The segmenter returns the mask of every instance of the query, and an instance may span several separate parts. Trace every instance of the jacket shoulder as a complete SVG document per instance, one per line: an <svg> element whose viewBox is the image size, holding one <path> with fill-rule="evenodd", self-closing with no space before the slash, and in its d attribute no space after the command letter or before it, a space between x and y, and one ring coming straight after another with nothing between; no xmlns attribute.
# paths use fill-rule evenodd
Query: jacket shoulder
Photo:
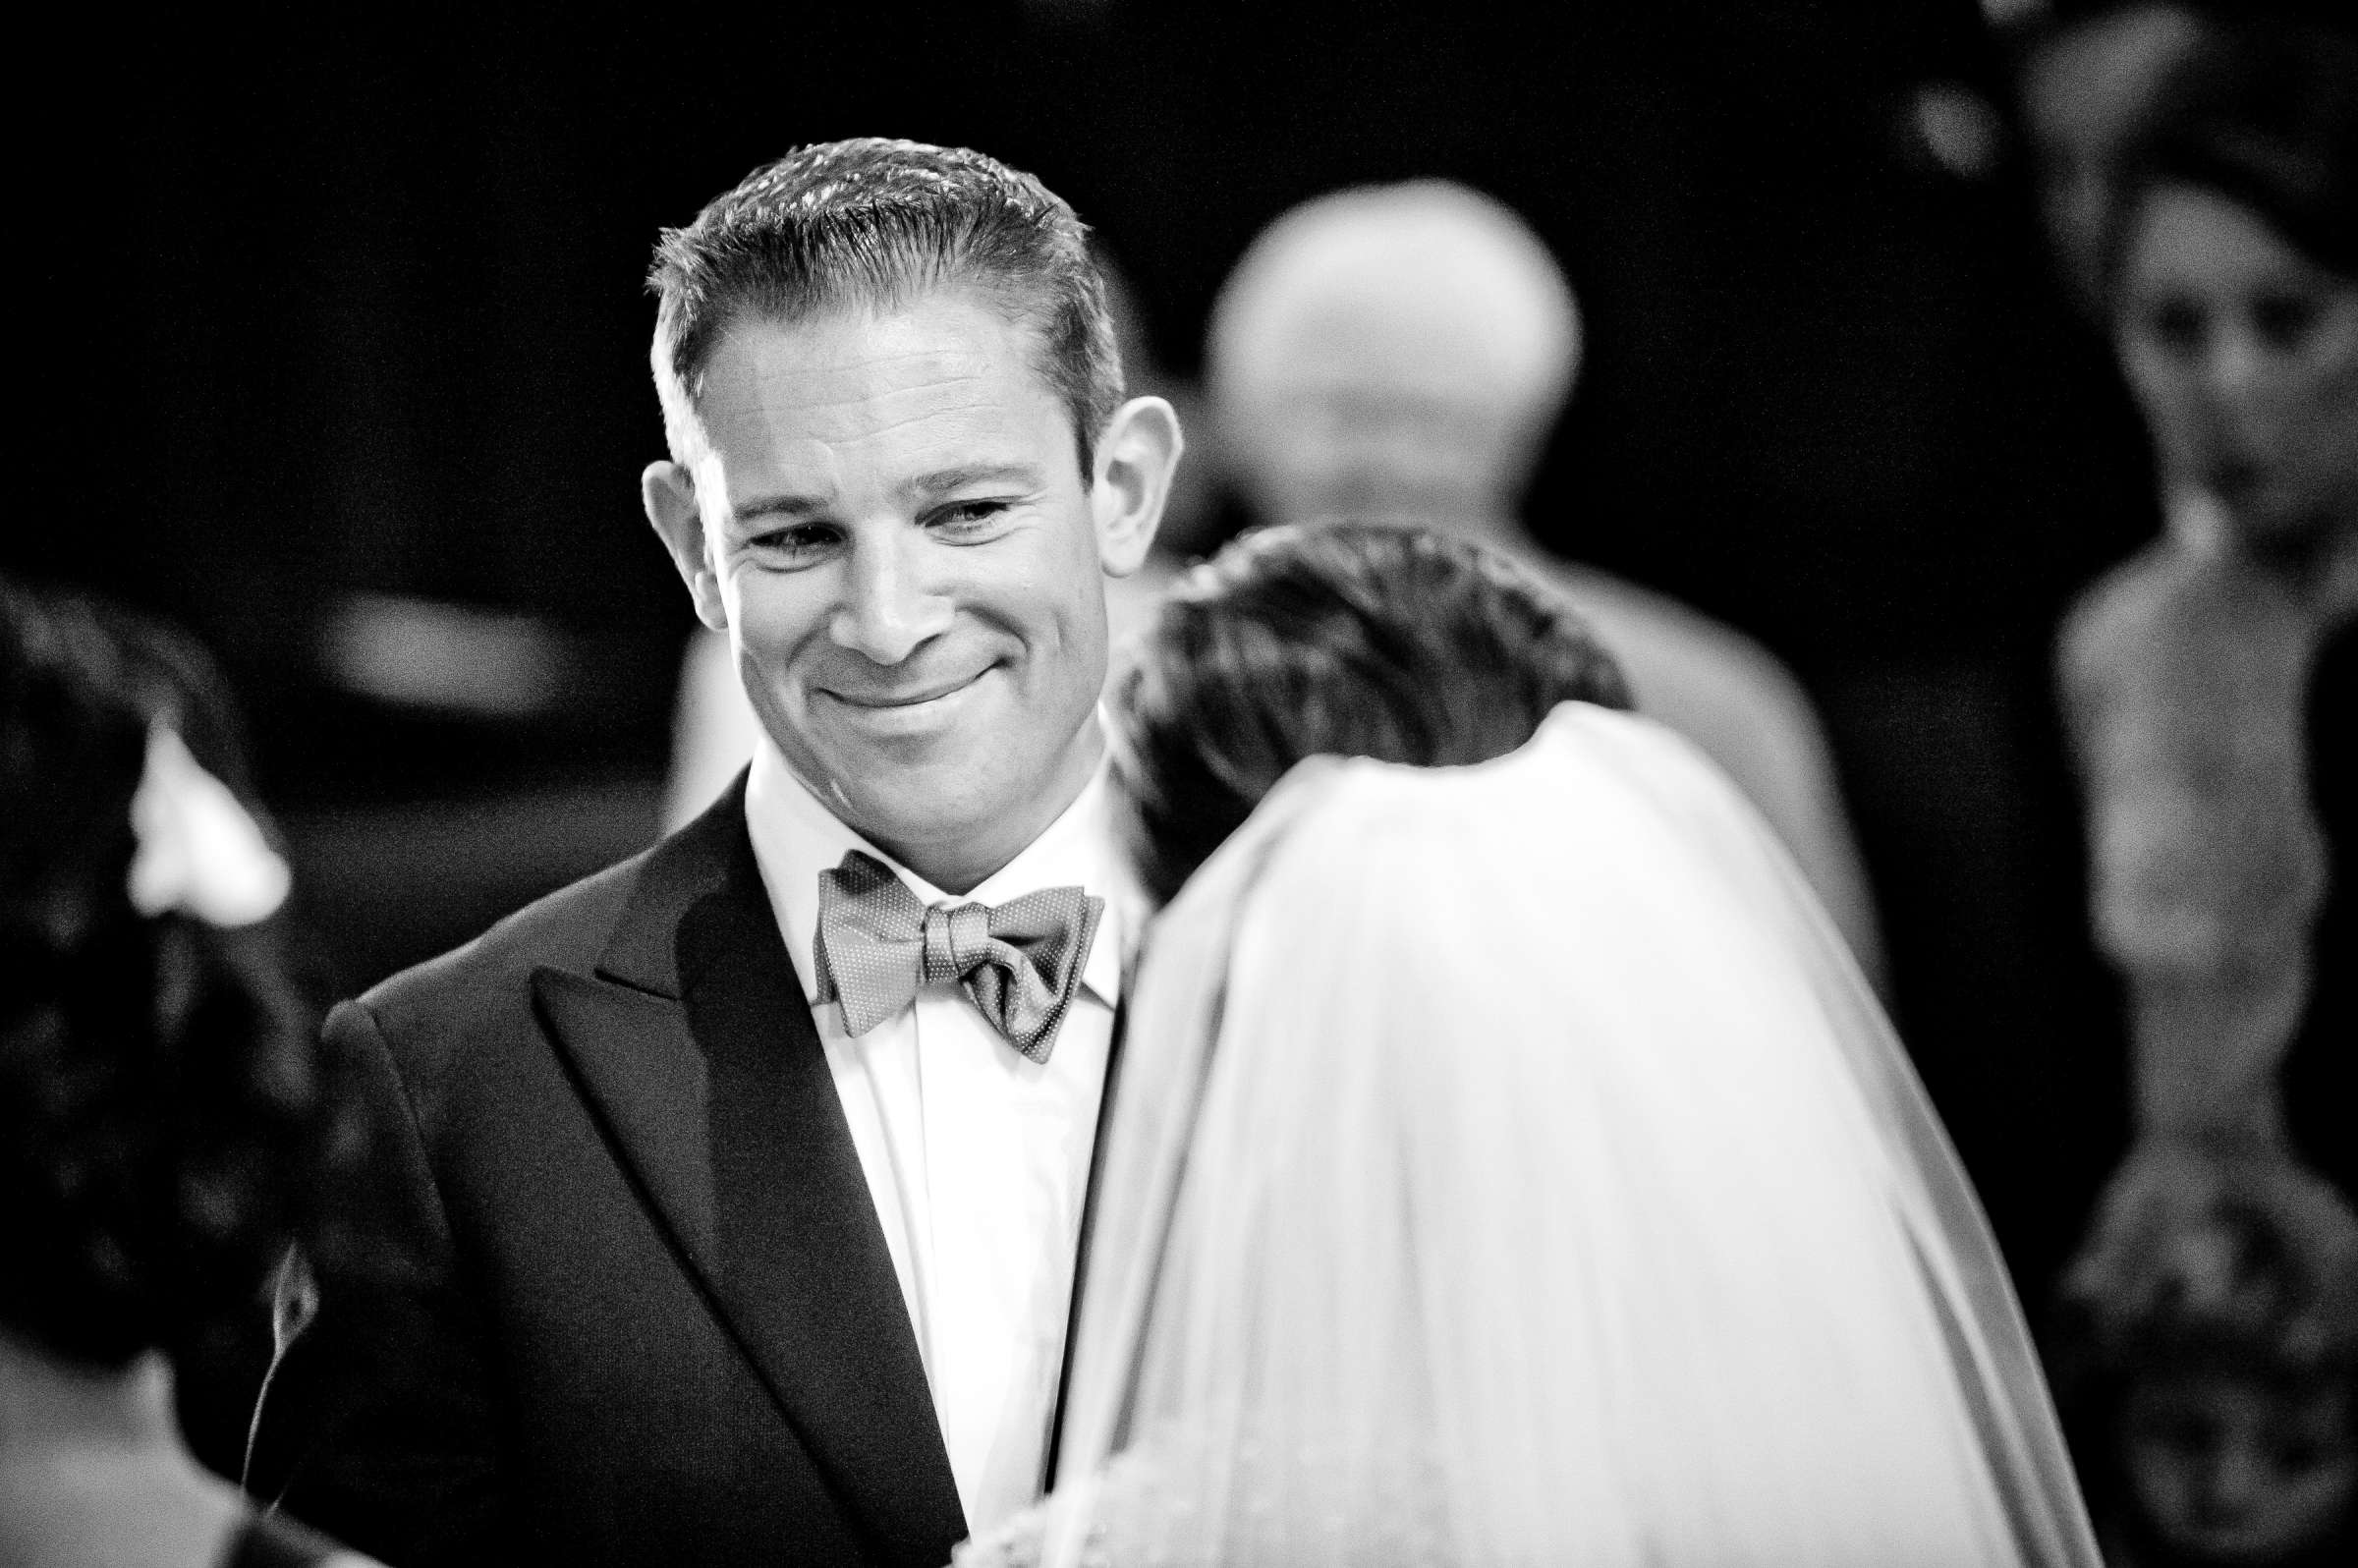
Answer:
<svg viewBox="0 0 2358 1568"><path fill-rule="evenodd" d="M432 993L472 991L526 979L541 966L592 968L639 882L652 848L545 895L505 918L466 944L399 973L372 986L360 1000L374 1012L398 1011Z"/></svg>
<svg viewBox="0 0 2358 1568"><path fill-rule="evenodd" d="M532 974L545 966L585 973L594 968L639 886L653 848L534 900L460 947L396 974L371 986L347 1008L364 1014L384 1042L414 1095L444 1080L457 1062L498 1037L530 1027Z"/></svg>

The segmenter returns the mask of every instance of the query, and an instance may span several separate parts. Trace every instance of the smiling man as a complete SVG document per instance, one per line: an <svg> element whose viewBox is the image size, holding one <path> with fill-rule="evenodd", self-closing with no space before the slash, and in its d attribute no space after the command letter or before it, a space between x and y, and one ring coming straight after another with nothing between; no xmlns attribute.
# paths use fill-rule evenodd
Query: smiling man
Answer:
<svg viewBox="0 0 2358 1568"><path fill-rule="evenodd" d="M654 367L671 456L645 471L643 501L706 625L725 632L763 736L746 780L680 834L336 1011L327 1033L362 1081L387 1174L373 1210L420 1260L404 1289L325 1279L319 1317L285 1360L261 1422L262 1484L387 1561L943 1563L955 1541L1029 1503L1042 1482L1090 1163L1135 898L1106 818L1095 704L1106 663L1104 582L1143 563L1181 445L1175 417L1159 399L1125 400L1101 285L1072 210L1036 181L973 152L863 140L805 148L755 174L659 245Z"/></svg>

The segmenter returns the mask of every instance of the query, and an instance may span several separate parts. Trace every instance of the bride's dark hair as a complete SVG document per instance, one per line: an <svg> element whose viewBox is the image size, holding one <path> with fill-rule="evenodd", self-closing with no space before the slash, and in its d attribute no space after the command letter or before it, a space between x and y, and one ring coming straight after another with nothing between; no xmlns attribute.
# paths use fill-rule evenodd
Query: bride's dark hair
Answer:
<svg viewBox="0 0 2358 1568"><path fill-rule="evenodd" d="M1465 541L1389 526L1343 524L1264 530L1235 542L1174 587L1117 675L1112 692L1114 772L1134 811L1133 854L1149 892L1166 902L1297 761L1314 755L1361 756L1416 765L1462 765L1490 760L1522 747L1555 705L1571 700L1627 709L1631 698L1620 669L1564 598L1502 554Z"/></svg>
<svg viewBox="0 0 2358 1568"><path fill-rule="evenodd" d="M127 877L136 850L131 805L143 773L150 723L169 723L220 778L242 775L216 682L195 647L165 630L72 601L43 602L0 581L0 1327L74 1363L116 1367L228 1308L252 1302L308 1209L321 1129L311 1018L269 924L223 930L180 915L144 916L131 904Z"/></svg>

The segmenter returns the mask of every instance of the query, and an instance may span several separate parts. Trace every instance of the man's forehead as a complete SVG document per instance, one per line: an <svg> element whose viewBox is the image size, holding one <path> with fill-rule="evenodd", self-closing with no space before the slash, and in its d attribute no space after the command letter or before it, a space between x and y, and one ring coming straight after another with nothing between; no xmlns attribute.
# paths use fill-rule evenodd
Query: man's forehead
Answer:
<svg viewBox="0 0 2358 1568"><path fill-rule="evenodd" d="M717 451L735 461L814 444L928 445L948 441L1036 439L1061 417L1059 403L1033 365L1025 331L981 307L922 301L906 310L841 311L795 322L753 320L735 326L716 344L703 378L700 410L707 436Z"/></svg>
<svg viewBox="0 0 2358 1568"><path fill-rule="evenodd" d="M750 312L734 318L715 336L702 378L707 387L727 360L766 374L789 368L814 373L852 371L935 356L979 356L1013 365L1038 364L1043 344L1037 327L1004 309L984 291L951 282L897 301L849 300L789 318Z"/></svg>
<svg viewBox="0 0 2358 1568"><path fill-rule="evenodd" d="M1027 360L1019 329L987 310L930 297L899 310L836 309L790 321L757 317L732 324L716 342L702 377L704 393L795 401L891 391L1023 367Z"/></svg>

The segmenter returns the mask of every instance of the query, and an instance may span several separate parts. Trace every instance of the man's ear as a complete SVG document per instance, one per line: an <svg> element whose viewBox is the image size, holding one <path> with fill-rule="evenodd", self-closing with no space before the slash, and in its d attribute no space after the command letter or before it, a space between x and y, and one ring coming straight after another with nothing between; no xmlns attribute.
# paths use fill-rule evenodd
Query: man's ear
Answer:
<svg viewBox="0 0 2358 1568"><path fill-rule="evenodd" d="M1101 566L1107 577L1127 577L1144 565L1158 526L1185 441L1174 409L1161 397L1139 397L1124 404L1106 423L1096 444L1090 501Z"/></svg>
<svg viewBox="0 0 2358 1568"><path fill-rule="evenodd" d="M643 502L646 515L688 588L700 621L714 631L725 631L728 623L717 572L708 551L692 471L675 461L663 460L650 463L642 474Z"/></svg>

